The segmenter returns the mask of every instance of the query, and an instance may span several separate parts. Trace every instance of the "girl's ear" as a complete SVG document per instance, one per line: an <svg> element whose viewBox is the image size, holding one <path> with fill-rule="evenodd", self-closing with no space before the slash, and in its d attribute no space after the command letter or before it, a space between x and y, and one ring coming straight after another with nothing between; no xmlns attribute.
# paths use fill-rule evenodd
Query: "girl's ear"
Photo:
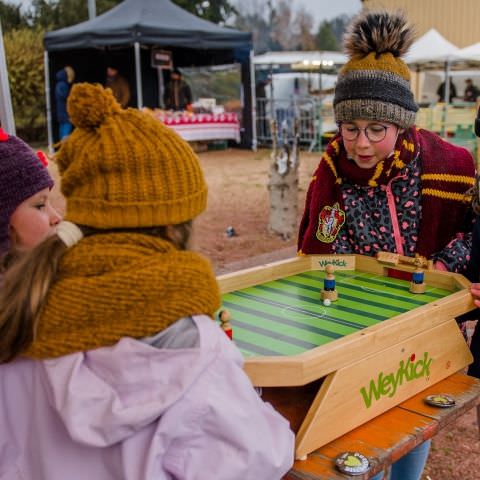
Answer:
<svg viewBox="0 0 480 480"><path fill-rule="evenodd" d="M18 236L16 231L14 227L10 224L8 227L9 233L10 243L10 247L13 248L18 244Z"/></svg>
<svg viewBox="0 0 480 480"><path fill-rule="evenodd" d="M403 134L404 133L406 129L402 128L398 130L399 134Z"/></svg>

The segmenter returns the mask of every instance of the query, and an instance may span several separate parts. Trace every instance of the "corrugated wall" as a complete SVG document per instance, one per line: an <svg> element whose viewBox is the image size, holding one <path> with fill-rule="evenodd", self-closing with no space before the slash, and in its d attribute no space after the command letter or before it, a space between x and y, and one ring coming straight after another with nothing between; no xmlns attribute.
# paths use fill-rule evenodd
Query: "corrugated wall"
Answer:
<svg viewBox="0 0 480 480"><path fill-rule="evenodd" d="M462 48L475 43L480 42L480 0L363 0L363 6L370 9L382 7L388 10L395 10L400 9L406 12L409 20L415 27L418 38L430 29L434 28L440 32L443 36L458 47Z"/></svg>

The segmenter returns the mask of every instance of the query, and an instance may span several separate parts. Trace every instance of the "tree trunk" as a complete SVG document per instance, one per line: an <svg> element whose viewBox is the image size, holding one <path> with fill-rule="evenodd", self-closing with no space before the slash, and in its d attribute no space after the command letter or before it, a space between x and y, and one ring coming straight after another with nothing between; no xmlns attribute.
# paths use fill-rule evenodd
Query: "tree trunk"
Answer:
<svg viewBox="0 0 480 480"><path fill-rule="evenodd" d="M278 139L278 126L275 120L271 120L272 144L272 148L268 187L270 196L269 231L280 236L286 241L297 234L298 192L298 175L299 155L298 142L299 136L298 119L294 119L293 140L290 145L287 138L287 131L286 127L282 127L282 137L280 145Z"/></svg>

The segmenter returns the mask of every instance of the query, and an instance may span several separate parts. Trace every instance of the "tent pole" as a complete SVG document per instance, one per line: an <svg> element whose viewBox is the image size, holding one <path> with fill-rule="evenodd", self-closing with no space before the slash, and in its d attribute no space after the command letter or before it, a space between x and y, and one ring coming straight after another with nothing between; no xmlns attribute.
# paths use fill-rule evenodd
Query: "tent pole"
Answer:
<svg viewBox="0 0 480 480"><path fill-rule="evenodd" d="M11 99L8 73L6 63L2 29L0 23L0 118L1 124L5 131L12 135L16 134L15 124Z"/></svg>
<svg viewBox="0 0 480 480"><path fill-rule="evenodd" d="M253 50L250 50L250 76L251 98L252 125L252 143L251 147L253 151L257 151L257 116L256 107L257 103L255 86L256 84L255 71L255 67L253 59L254 55Z"/></svg>
<svg viewBox="0 0 480 480"><path fill-rule="evenodd" d="M139 42L134 42L135 64L136 81L137 99L137 108L140 109L143 107L143 97L142 84L141 69L140 46Z"/></svg>
<svg viewBox="0 0 480 480"><path fill-rule="evenodd" d="M96 16L96 1L94 0L88 0L88 8L89 20L91 20L95 18Z"/></svg>
<svg viewBox="0 0 480 480"><path fill-rule="evenodd" d="M48 51L44 51L44 65L45 85L46 107L47 132L48 146L48 152L52 155L54 151L53 146L53 140L52 117L51 109L50 88L49 61Z"/></svg>
<svg viewBox="0 0 480 480"><path fill-rule="evenodd" d="M445 77L444 100L444 107L442 123L441 130L441 136L446 138L447 132L446 124L448 119L448 110L450 98L450 61L448 58L445 63Z"/></svg>

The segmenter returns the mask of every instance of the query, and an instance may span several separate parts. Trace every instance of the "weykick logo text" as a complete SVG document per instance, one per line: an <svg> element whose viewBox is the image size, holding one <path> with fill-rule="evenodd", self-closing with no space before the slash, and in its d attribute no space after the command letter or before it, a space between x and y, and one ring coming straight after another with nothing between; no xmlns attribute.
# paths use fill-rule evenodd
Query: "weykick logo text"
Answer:
<svg viewBox="0 0 480 480"><path fill-rule="evenodd" d="M409 382L424 377L430 377L430 367L433 360L429 356L428 352L424 352L423 357L416 362L414 353L405 361L401 359L398 370L387 375L382 372L380 372L376 381L373 379L370 381L368 391L366 387L361 387L360 392L367 408L369 408L374 400L378 400L383 396L393 397L398 389L404 382Z"/></svg>
<svg viewBox="0 0 480 480"><path fill-rule="evenodd" d="M320 267L325 267L328 265L332 265L338 267L345 267L347 266L347 262L345 260L329 259L327 260L320 260L319 263Z"/></svg>

